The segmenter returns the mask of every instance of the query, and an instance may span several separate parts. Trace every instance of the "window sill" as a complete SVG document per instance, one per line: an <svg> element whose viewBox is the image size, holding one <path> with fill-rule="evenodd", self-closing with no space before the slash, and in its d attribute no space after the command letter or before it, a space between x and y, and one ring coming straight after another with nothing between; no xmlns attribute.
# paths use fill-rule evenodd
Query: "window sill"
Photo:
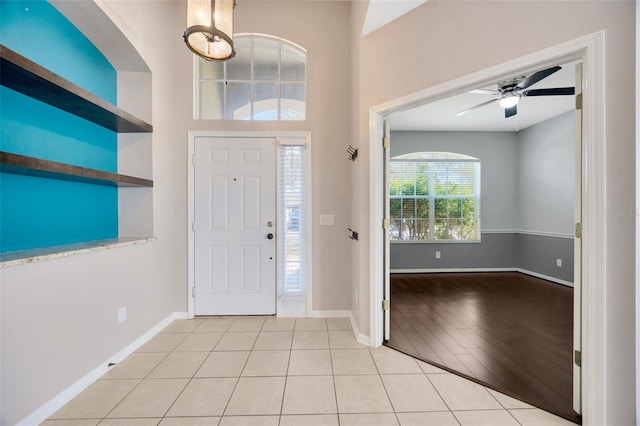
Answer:
<svg viewBox="0 0 640 426"><path fill-rule="evenodd" d="M154 241L157 237L140 237L138 238L119 238L86 242L73 244L32 249L3 253L0 254L0 269L43 261L57 258L73 256L86 253L108 250L116 248L140 244Z"/></svg>

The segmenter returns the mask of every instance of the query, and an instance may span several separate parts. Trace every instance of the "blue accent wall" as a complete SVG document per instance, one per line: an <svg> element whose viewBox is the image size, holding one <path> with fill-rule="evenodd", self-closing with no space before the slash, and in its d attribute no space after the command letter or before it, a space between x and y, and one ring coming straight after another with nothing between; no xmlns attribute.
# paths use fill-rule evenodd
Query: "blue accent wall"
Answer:
<svg viewBox="0 0 640 426"><path fill-rule="evenodd" d="M0 178L0 251L4 252L113 238L118 237L118 188L112 187L1 173ZM20 1L0 1L0 43L109 102L117 104L117 72L97 48L70 22L45 0ZM117 173L117 134L88 121L23 95L5 87L0 87L0 149L8 152Z"/></svg>
<svg viewBox="0 0 640 426"><path fill-rule="evenodd" d="M113 104L117 103L117 73L101 52L70 22L49 3L43 0L1 0L0 5L0 40L2 44L57 74Z"/></svg>

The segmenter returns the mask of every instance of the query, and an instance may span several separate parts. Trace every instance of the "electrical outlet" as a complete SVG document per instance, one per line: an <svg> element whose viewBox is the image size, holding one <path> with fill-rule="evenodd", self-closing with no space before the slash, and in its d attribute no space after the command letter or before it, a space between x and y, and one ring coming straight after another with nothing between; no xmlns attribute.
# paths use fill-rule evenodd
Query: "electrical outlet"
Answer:
<svg viewBox="0 0 640 426"><path fill-rule="evenodd" d="M441 257L441 253L440 251L436 251L435 253L435 257L436 259L440 259Z"/></svg>
<svg viewBox="0 0 640 426"><path fill-rule="evenodd" d="M119 324L125 321L126 321L127 317L126 306L118 309L118 322Z"/></svg>
<svg viewBox="0 0 640 426"><path fill-rule="evenodd" d="M557 267L562 267L562 259L556 259L556 263Z"/></svg>

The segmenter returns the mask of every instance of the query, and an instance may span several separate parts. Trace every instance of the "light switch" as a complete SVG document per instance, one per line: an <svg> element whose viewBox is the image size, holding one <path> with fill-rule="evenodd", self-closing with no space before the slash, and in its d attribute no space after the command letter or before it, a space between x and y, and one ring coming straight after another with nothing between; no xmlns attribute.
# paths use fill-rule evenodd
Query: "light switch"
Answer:
<svg viewBox="0 0 640 426"><path fill-rule="evenodd" d="M335 218L333 214L322 214L324 215L320 215L320 225L325 226L333 226L335 222Z"/></svg>

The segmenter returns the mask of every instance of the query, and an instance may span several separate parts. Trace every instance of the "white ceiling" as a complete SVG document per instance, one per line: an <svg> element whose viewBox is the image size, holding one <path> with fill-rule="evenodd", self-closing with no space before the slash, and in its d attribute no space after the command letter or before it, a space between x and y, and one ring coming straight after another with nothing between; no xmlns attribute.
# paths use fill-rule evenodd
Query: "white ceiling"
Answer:
<svg viewBox="0 0 640 426"><path fill-rule="evenodd" d="M521 98L518 107L518 114L508 118L504 118L504 111L496 102L456 117L456 113L497 97L492 95L465 92L461 94L453 96L405 111L395 113L391 115L391 130L398 131L518 131L571 110L575 103L575 96L550 96ZM567 64L560 64L562 69L530 87L532 89L575 86L575 65L579 62L575 61ZM497 82L481 88L496 90Z"/></svg>
<svg viewBox="0 0 640 426"><path fill-rule="evenodd" d="M373 31L394 20L412 10L418 6L426 2L428 0L370 0L367 13L362 31L363 36Z"/></svg>

